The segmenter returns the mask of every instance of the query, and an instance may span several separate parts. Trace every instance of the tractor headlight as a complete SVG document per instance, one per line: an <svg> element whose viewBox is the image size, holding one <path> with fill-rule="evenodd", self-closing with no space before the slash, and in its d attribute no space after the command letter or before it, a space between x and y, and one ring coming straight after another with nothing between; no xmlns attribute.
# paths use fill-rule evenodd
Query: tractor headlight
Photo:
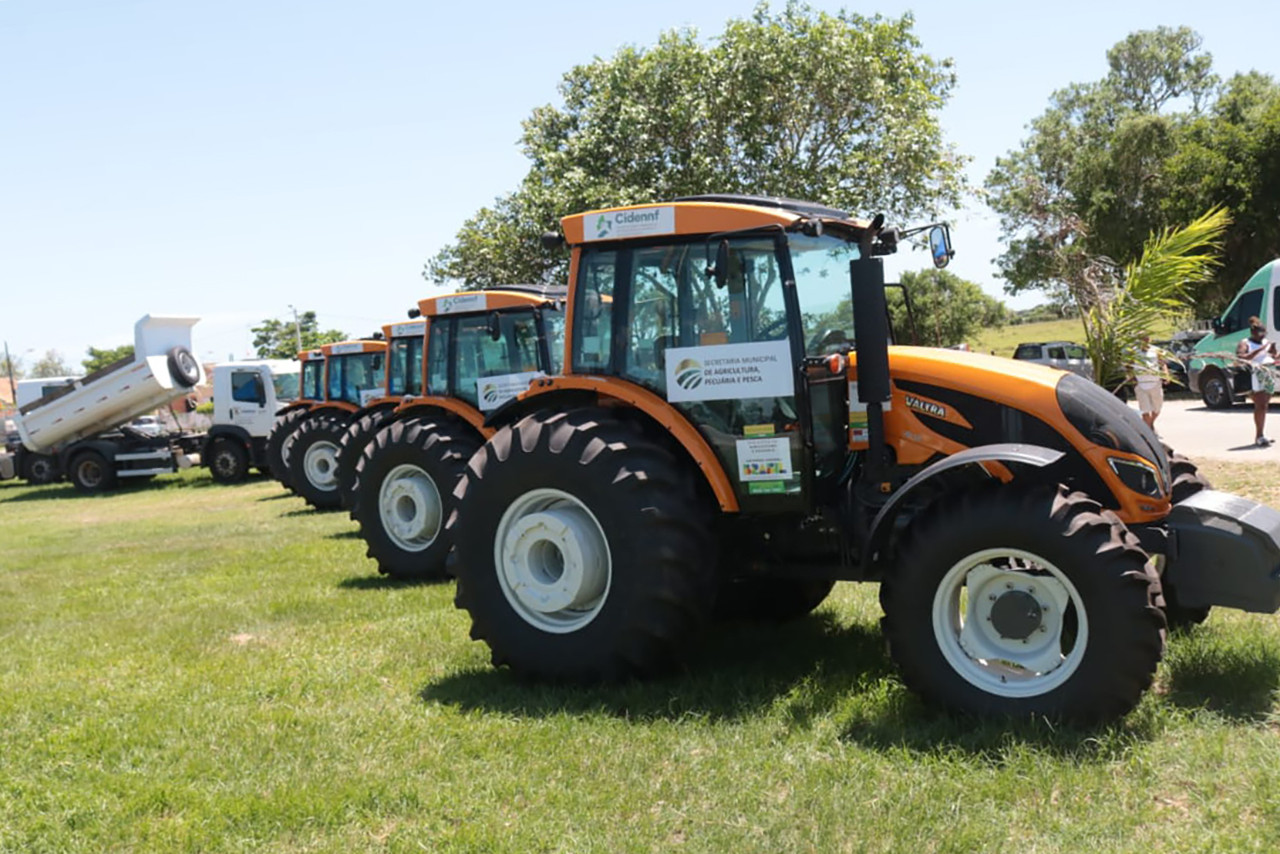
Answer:
<svg viewBox="0 0 1280 854"><path fill-rule="evenodd" d="M1144 495L1155 497L1161 497L1164 492L1162 480L1157 469L1144 461L1109 456L1108 461L1113 471L1128 488Z"/></svg>

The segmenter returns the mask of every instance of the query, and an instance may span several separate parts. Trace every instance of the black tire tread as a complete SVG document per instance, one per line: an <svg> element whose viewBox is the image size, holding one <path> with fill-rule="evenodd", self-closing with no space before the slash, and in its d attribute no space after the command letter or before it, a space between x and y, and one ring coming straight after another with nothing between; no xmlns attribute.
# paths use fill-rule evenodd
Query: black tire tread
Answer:
<svg viewBox="0 0 1280 854"><path fill-rule="evenodd" d="M323 491L312 485L306 477L304 460L306 451L311 444L324 440L337 444L346 426L345 420L330 414L320 414L302 421L294 431L293 442L290 452L289 466L291 489L316 510L330 510L339 507L338 489Z"/></svg>
<svg viewBox="0 0 1280 854"><path fill-rule="evenodd" d="M266 449L266 461L269 475L288 489L291 489L288 465L283 455L284 446L299 424L310 415L310 410L298 408L287 412L277 418L268 434Z"/></svg>
<svg viewBox="0 0 1280 854"><path fill-rule="evenodd" d="M342 507L350 512L351 518L355 518L353 501L355 496L356 480L356 469L359 464L364 450L378 431L394 418L394 410L383 407L362 414L350 422L345 429L339 442L338 465L338 484L339 500Z"/></svg>

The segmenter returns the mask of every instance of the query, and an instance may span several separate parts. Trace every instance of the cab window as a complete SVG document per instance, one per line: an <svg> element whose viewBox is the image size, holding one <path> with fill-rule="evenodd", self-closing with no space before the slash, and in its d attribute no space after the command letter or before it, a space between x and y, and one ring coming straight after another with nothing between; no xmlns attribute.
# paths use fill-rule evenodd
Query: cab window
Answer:
<svg viewBox="0 0 1280 854"><path fill-rule="evenodd" d="M324 400L324 370L325 364L322 360L306 361L302 368L302 380L303 398L311 400Z"/></svg>
<svg viewBox="0 0 1280 854"><path fill-rule="evenodd" d="M231 395L233 400L237 402L260 404L265 402L265 388L260 374L255 371L233 371L231 375Z"/></svg>
<svg viewBox="0 0 1280 854"><path fill-rule="evenodd" d="M1263 289L1254 289L1241 294L1234 303L1223 316L1221 322L1224 328L1224 333L1234 332L1248 327L1249 318L1260 314L1263 293Z"/></svg>
<svg viewBox="0 0 1280 854"><path fill-rule="evenodd" d="M448 396L449 356L449 343L452 337L452 322L446 318L435 318L430 321L427 363L428 367L427 394L439 396Z"/></svg>
<svg viewBox="0 0 1280 854"><path fill-rule="evenodd" d="M388 394L398 396L421 394L422 378L423 340L421 336L393 339L388 349L389 371Z"/></svg>

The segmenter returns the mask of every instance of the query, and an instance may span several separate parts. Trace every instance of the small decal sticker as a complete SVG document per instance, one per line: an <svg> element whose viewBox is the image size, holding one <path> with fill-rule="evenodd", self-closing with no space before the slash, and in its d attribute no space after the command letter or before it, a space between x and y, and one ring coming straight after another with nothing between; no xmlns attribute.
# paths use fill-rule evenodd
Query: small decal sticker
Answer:
<svg viewBox="0 0 1280 854"><path fill-rule="evenodd" d="M759 437L772 436L775 431L772 424L761 424L759 425L748 425L744 426L744 435L748 437Z"/></svg>
<svg viewBox="0 0 1280 854"><path fill-rule="evenodd" d="M488 412L497 408L510 399L527 390L532 380L546 375L540 371L531 371L480 378L476 380L479 409L483 412Z"/></svg>
<svg viewBox="0 0 1280 854"><path fill-rule="evenodd" d="M675 232L675 209L672 205L605 212L585 215L583 219L584 241L612 240L654 235L670 234Z"/></svg>
<svg viewBox="0 0 1280 854"><path fill-rule="evenodd" d="M352 342L354 343L337 344L332 346L330 350L331 355L344 355L364 352L364 344L361 342Z"/></svg>
<svg viewBox="0 0 1280 854"><path fill-rule="evenodd" d="M425 330L425 320L414 321L392 325L391 332L392 337L414 337L423 335Z"/></svg>
<svg viewBox="0 0 1280 854"><path fill-rule="evenodd" d="M742 482L785 480L790 479L792 475L790 446L788 438L784 437L743 439L736 441L739 477Z"/></svg>
<svg viewBox="0 0 1280 854"><path fill-rule="evenodd" d="M437 314L446 314L479 311L484 311L487 307L487 296L482 293L468 294L439 297L436 302Z"/></svg>
<svg viewBox="0 0 1280 854"><path fill-rule="evenodd" d="M758 494L785 494L787 489L786 483L782 481L768 481L764 482L752 482L748 484L748 493L753 495Z"/></svg>

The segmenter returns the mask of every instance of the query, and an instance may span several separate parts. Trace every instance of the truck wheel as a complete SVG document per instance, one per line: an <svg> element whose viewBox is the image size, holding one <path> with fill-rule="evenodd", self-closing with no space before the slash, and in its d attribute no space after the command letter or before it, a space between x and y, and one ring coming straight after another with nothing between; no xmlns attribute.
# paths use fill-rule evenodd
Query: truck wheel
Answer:
<svg viewBox="0 0 1280 854"><path fill-rule="evenodd" d="M116 476L113 468L103 455L93 450L86 450L77 454L70 463L69 478L77 490L84 493L95 493L107 491L116 485Z"/></svg>
<svg viewBox="0 0 1280 854"><path fill-rule="evenodd" d="M1170 466L1172 481L1172 500L1175 505L1203 490L1212 488L1207 478L1200 474L1196 465L1184 456L1167 449L1169 453ZM1189 607L1180 604L1176 587L1162 579L1162 585L1166 617L1170 630L1187 630L1204 622L1209 616L1211 610L1210 606Z"/></svg>
<svg viewBox="0 0 1280 854"><path fill-rule="evenodd" d="M703 510L692 491L695 475L635 425L601 409L591 408L563 412L539 411L499 430L472 458L455 493L457 505L445 528L458 550L456 604L471 614L471 638L487 642L493 663L528 677L579 682L611 681L661 672L677 664L706 618L712 601L714 557Z"/></svg>
<svg viewBox="0 0 1280 854"><path fill-rule="evenodd" d="M294 432L291 447L288 452L290 481L295 492L314 508L322 510L333 509L339 507L338 480L338 463L339 443L346 425L343 421L324 415L304 420Z"/></svg>
<svg viewBox="0 0 1280 854"><path fill-rule="evenodd" d="M199 365L192 353L186 347L178 346L171 349L168 353L168 367L171 375L178 384L187 387L195 386L199 382L200 374Z"/></svg>
<svg viewBox="0 0 1280 854"><path fill-rule="evenodd" d="M834 581L826 579L764 578L735 578L722 584L717 594L714 612L716 619L770 622L784 622L800 618L810 613L824 601L834 587Z"/></svg>
<svg viewBox="0 0 1280 854"><path fill-rule="evenodd" d="M266 449L267 466L269 475L286 487L290 489L289 460L289 453L294 432L301 421L308 417L310 412L304 409L294 409L276 419L268 435Z"/></svg>
<svg viewBox="0 0 1280 854"><path fill-rule="evenodd" d="M445 562L453 542L443 529L452 501L452 494L471 456L479 446L479 437L473 427L455 419L423 417L396 421L380 430L364 448L357 478L357 495L352 513L368 546L367 555L377 561L380 572L401 579L438 579L446 577Z"/></svg>
<svg viewBox="0 0 1280 854"><path fill-rule="evenodd" d="M365 449L380 429L385 426L394 416L393 409L383 408L366 413L348 425L340 438L337 462L338 493L341 506L349 511L354 520L354 507L357 466Z"/></svg>
<svg viewBox="0 0 1280 854"><path fill-rule="evenodd" d="M1201 394L1203 403L1210 409L1223 409L1230 408L1233 404L1232 387L1221 370L1210 367L1203 370L1200 379Z"/></svg>
<svg viewBox="0 0 1280 854"><path fill-rule="evenodd" d="M60 480L61 476L56 459L50 455L40 454L27 454L24 461L22 477L33 485L47 485Z"/></svg>
<svg viewBox="0 0 1280 854"><path fill-rule="evenodd" d="M212 441L208 465L213 481L225 484L238 483L246 478L248 471L248 455L244 447L240 442L227 438L220 438Z"/></svg>
<svg viewBox="0 0 1280 854"><path fill-rule="evenodd" d="M940 501L921 514L902 537L897 566L887 572L881 587L882 627L906 685L929 701L954 710L984 715L1045 716L1085 723L1115 719L1132 709L1150 683L1163 652L1166 622L1158 605L1160 586L1146 554L1116 516L1080 492L998 485Z"/></svg>

